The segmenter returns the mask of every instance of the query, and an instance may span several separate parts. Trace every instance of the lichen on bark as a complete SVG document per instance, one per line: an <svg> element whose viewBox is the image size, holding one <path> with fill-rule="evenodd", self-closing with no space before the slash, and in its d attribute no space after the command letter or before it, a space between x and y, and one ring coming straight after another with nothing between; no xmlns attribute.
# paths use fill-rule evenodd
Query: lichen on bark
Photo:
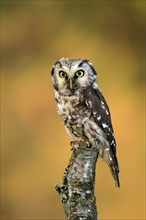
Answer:
<svg viewBox="0 0 146 220"><path fill-rule="evenodd" d="M67 220L97 220L98 218L97 210L96 205L96 199L94 193L95 175L96 163L98 156L98 152L96 149L89 147L89 145L85 142L72 142L72 154L67 167L65 170L63 177L63 184L61 185L56 184L55 189L56 187L56 189L60 195L65 214Z"/></svg>

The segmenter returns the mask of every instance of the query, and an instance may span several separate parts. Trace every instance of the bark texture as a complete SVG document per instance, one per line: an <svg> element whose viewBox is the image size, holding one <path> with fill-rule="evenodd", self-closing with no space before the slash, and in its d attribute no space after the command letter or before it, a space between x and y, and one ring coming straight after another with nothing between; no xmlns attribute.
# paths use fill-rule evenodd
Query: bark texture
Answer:
<svg viewBox="0 0 146 220"><path fill-rule="evenodd" d="M63 184L61 185L56 184L55 189L56 187L56 189L60 195L64 210L65 214L67 220L97 220L98 218L97 210L96 205L96 199L94 194L95 174L96 162L98 157L98 153L96 149L91 148L84 142L73 142L72 145L72 153L71 158L63 176Z"/></svg>

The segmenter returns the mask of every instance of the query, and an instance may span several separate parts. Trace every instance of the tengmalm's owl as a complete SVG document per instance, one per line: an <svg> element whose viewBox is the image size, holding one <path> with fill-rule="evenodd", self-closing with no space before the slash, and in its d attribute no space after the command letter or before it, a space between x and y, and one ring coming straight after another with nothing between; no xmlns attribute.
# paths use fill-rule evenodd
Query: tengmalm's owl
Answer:
<svg viewBox="0 0 146 220"><path fill-rule="evenodd" d="M119 176L118 178L119 168L118 163L116 155L116 145L111 119L109 108L100 90L96 80L96 72L92 64L89 60L83 59L74 59L62 58L55 63L51 71L52 79L55 91L55 98L57 102L58 107L58 111L62 118L64 122L66 129L73 139L73 141L83 141L88 142L89 146L93 147L97 149L100 157L107 163L110 169L116 184L116 186L120 187Z"/></svg>

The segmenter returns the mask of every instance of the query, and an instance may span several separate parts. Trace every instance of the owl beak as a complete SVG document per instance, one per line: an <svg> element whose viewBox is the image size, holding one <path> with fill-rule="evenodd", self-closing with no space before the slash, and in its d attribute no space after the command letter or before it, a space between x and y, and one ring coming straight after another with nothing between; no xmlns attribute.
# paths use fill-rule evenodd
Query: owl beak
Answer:
<svg viewBox="0 0 146 220"><path fill-rule="evenodd" d="M73 86L72 79L69 79L70 90L71 88L72 90Z"/></svg>

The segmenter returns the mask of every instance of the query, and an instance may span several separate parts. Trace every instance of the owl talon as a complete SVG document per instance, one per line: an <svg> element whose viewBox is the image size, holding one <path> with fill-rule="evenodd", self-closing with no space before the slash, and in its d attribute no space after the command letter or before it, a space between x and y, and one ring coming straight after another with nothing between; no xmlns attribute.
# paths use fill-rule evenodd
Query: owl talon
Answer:
<svg viewBox="0 0 146 220"><path fill-rule="evenodd" d="M86 147L89 148L91 148L91 144L87 141L84 143L86 143Z"/></svg>
<svg viewBox="0 0 146 220"><path fill-rule="evenodd" d="M87 141L71 141L70 144L72 148L75 147L76 148L80 146L82 148L91 148L91 144Z"/></svg>
<svg viewBox="0 0 146 220"><path fill-rule="evenodd" d="M72 148L71 149L72 151L74 147L75 148L77 149L78 148L80 144L79 143L81 142L77 141L71 141L70 144Z"/></svg>

